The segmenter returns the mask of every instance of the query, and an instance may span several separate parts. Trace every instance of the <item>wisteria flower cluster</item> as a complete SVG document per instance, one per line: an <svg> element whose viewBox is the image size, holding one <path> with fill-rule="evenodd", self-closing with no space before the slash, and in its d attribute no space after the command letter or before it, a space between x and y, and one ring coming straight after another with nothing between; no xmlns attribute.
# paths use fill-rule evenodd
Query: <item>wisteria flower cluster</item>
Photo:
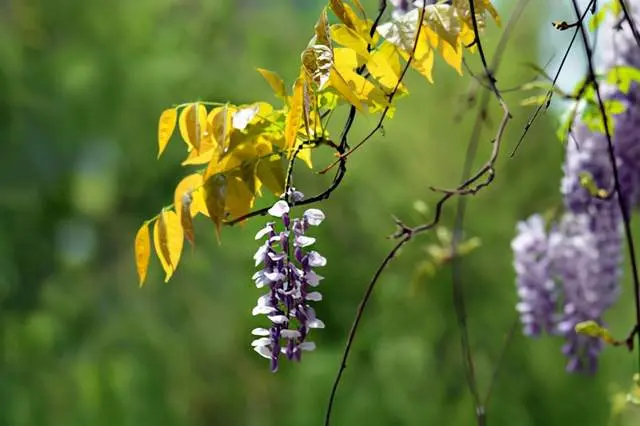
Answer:
<svg viewBox="0 0 640 426"><path fill-rule="evenodd" d="M269 222L256 235L256 240L265 240L254 255L255 266L263 265L252 277L257 288L265 288L269 291L260 297L252 312L253 316L263 314L271 321L271 328L255 328L251 333L257 337L251 344L257 353L271 360L271 369L274 373L278 368L280 354L284 354L287 359L300 361L303 351L315 350L315 343L306 340L311 329L324 328L324 323L316 317L315 311L308 303L322 300L322 294L314 290L320 283L323 277L315 273L314 268L326 266L327 261L321 254L308 248L315 243L316 239L305 234L310 227L320 225L325 217L321 210L312 208L305 211L301 218L290 218L290 204L284 200L279 200L267 211L270 215L280 219L280 224ZM289 199L294 203L302 198L302 194L292 189Z"/></svg>
<svg viewBox="0 0 640 426"><path fill-rule="evenodd" d="M562 352L568 357L567 372L595 372L602 344L600 340L576 333L575 326L582 321L593 320L603 325L603 315L619 298L622 256L622 217L614 185L614 179L608 151L608 142L605 134L592 131L583 123L576 121L571 137L567 142L561 189L566 211L558 223L546 224L541 215L534 215L518 225L517 234L512 243L519 301L516 307L521 316L524 335L535 336L545 333L562 336L567 340ZM626 106L625 111L613 117L614 126L613 142L622 196L630 210L640 204L640 141L638 130L640 126L640 87L635 82L626 94L614 85L603 85L603 100L618 100ZM619 65L640 67L640 48L635 42L628 23L624 22L619 30L614 30L610 37L611 49L607 51L618 53L605 55L605 68L610 69ZM582 184L585 174L591 177L594 184L610 196L596 196ZM640 17L636 12L633 19L640 23Z"/></svg>

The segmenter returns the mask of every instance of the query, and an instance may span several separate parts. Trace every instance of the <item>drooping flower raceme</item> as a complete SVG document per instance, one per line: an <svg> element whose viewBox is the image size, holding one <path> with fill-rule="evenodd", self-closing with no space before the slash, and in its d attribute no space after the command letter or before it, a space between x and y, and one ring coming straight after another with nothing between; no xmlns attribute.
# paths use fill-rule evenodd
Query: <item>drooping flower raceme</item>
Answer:
<svg viewBox="0 0 640 426"><path fill-rule="evenodd" d="M561 186L566 212L559 223L547 234L540 234L540 225L519 225L519 233L513 244L520 300L518 307L527 333L532 334L549 324L549 318L554 317L553 332L564 336L567 342L562 349L568 358L567 371L594 371L597 367L597 356L602 346L602 341L575 333L575 327L579 322L591 320L601 323L603 314L618 299L622 256L622 216L614 185L613 168L610 161L608 141L604 133L591 131L586 124L578 121L573 127L573 137L566 142L566 153ZM638 206L640 198L640 109L638 102L640 98L640 87L633 81L626 92L616 85L602 82L601 93L604 102L620 102L624 107L624 112L613 115L613 130L612 139L621 193L628 210ZM620 30L613 30L605 54L605 74L614 67L640 67L640 49L635 42L628 23L623 21ZM605 198L594 196L580 181L586 173L597 187L611 195ZM549 297L550 276L555 283L555 293L551 293L558 301L558 312L551 316L546 309L549 305L544 297ZM632 15L636 22L640 22L638 11Z"/></svg>
<svg viewBox="0 0 640 426"><path fill-rule="evenodd" d="M515 254L514 266L517 276L517 290L520 300L516 307L520 315L523 326L523 334L534 337L544 332L552 333L556 323L556 286L551 273L549 250L549 237L546 232L543 218L539 215L534 215L526 221L518 224L518 234L512 242L512 248Z"/></svg>
<svg viewBox="0 0 640 426"><path fill-rule="evenodd" d="M617 205L612 203L608 210L603 209L597 217L586 214L565 213L558 227L558 232L551 242L550 249L554 272L563 284L563 295L564 305L557 326L557 331L566 338L567 342L563 348L563 353L568 357L567 370L571 372L578 371L596 372L597 364L597 356L602 347L602 342L595 338L577 334L574 328L578 323L589 320L603 324L602 317L605 311L612 306L619 296L619 286L621 255L621 242L620 223Z"/></svg>
<svg viewBox="0 0 640 426"><path fill-rule="evenodd" d="M300 218L290 218L290 205L284 200L279 200L269 210L270 215L280 219L280 224L271 221L255 235L257 240L265 240L254 255L255 266L263 265L253 276L256 287L266 289L266 293L261 296L252 311L253 315L265 314L271 322L270 328L256 328L251 332L256 337L251 344L256 352L271 360L271 371L277 372L280 354L284 354L290 360L300 361L303 351L315 350L315 344L307 339L310 330L316 328L324 328L324 323L316 317L316 313L309 303L323 299L321 293L313 289L319 285L323 277L315 273L314 268L326 266L326 259L316 251L308 249L315 243L315 238L305 235L310 227L319 225L325 218L323 212L317 209L307 209ZM300 196L300 192L294 192L292 196L294 200Z"/></svg>
<svg viewBox="0 0 640 426"><path fill-rule="evenodd" d="M544 221L538 214L518 224L518 234L512 243L519 301L516 307L521 316L525 335L536 336L545 333L564 336L567 341L562 352L568 357L567 370L571 372L584 371L594 372L597 367L597 356L603 346L598 339L575 333L575 326L580 322L591 320L602 324L602 315L618 299L621 255L621 237L616 209L602 212L596 220L588 214L565 213L560 222L546 232Z"/></svg>

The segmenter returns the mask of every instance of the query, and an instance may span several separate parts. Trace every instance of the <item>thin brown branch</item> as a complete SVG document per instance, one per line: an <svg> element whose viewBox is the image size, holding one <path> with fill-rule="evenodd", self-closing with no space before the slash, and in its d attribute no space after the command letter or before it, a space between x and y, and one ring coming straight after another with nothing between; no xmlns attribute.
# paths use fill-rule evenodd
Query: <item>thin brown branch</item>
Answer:
<svg viewBox="0 0 640 426"><path fill-rule="evenodd" d="M634 38L636 43L640 48L640 35L636 26L632 18L625 0L619 0L620 5L624 16L624 20L628 22Z"/></svg>
<svg viewBox="0 0 640 426"><path fill-rule="evenodd" d="M496 85L496 81L486 66L486 58L483 62L485 72L491 83L492 92L499 101L504 114L499 126L494 140L492 153L486 164L472 176L466 179L454 190L444 193L436 205L434 216L431 222L413 227L406 226L400 219L395 219L397 230L392 237L398 240L396 244L383 259L373 276L358 307L347 341L340 366L332 387L325 419L325 426L329 425L333 405L339 384L347 365L347 360L357 332L359 324L367 304L382 273L401 248L415 236L431 229L439 223L443 209L444 203L455 195L466 195L472 192L471 186L479 181L482 177L486 177L487 181L484 185L480 184L474 189L476 191L489 184L493 178L495 161L497 160L505 128L511 118L511 114ZM479 422L482 422L485 417L477 390L474 393ZM475 14L471 13L474 18L474 29L479 52L484 55L480 41ZM502 52L496 58L494 67L497 68ZM462 327L462 335L467 336L466 327ZM474 390L475 377L469 383ZM462 351L470 355L467 345ZM467 367L473 369L472 364ZM474 377L472 370L470 377ZM502 37L508 37L506 33ZM457 310L459 314L464 315Z"/></svg>
<svg viewBox="0 0 640 426"><path fill-rule="evenodd" d="M577 26L567 47L552 82L552 87L547 92L545 98L545 102L540 104L529 118L525 126L520 138L509 156L513 158L532 126L539 116L543 109L546 111L550 105L557 82L558 79L563 69L567 59L579 32L580 28ZM591 0L584 12L579 18L578 21L581 25L587 14L590 7L591 7L595 4L595 0Z"/></svg>
<svg viewBox="0 0 640 426"><path fill-rule="evenodd" d="M395 246L383 260L376 270L357 309L356 315L349 334L338 372L334 381L330 395L325 417L325 426L329 426L331 418L332 410L337 390L344 372L347 366L348 357L358 329L359 324L363 316L365 309L377 282L380 276L386 267L396 255L403 245L407 243L411 238L411 234L405 234L396 244Z"/></svg>
<svg viewBox="0 0 640 426"><path fill-rule="evenodd" d="M388 102L380 116L380 117L376 125L358 144L348 151L340 155L339 159L318 173L322 174L326 173L358 149L380 130L394 99L415 55L422 28L420 24L417 29L411 52L391 93L387 96ZM423 23L426 8L422 8L418 22Z"/></svg>
<svg viewBox="0 0 640 426"><path fill-rule="evenodd" d="M331 184L321 193L311 197L298 201L297 204L299 206L311 204L323 200L328 199L333 191L337 189L346 175L346 158L341 157L348 149L348 135L354 123L356 112L356 106L351 106L340 136L338 146L332 145L336 150L339 157L338 164L338 169L335 174ZM232 226L252 217L259 216L263 216L267 214L269 207L265 207L228 221L224 222L225 225ZM380 0L378 14L370 30L369 34L372 39L374 35L387 6L386 0ZM356 70L356 74L363 75L366 71L366 64L364 64ZM373 46L370 42L367 47L368 52L372 50ZM291 172L292 167L290 167L287 173Z"/></svg>

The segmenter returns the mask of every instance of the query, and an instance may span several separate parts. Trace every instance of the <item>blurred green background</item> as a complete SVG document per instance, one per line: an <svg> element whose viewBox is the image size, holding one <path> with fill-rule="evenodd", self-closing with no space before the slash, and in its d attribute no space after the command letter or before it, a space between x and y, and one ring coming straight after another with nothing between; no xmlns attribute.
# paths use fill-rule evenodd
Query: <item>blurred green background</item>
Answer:
<svg viewBox="0 0 640 426"><path fill-rule="evenodd" d="M276 101L254 67L272 69L291 82L323 2L313 0L109 0L0 0L0 421L4 425L26 426L321 425L329 392L356 307L375 268L393 244L385 237L394 231L391 214L414 224L423 219L413 206L418 199L432 206L436 199L429 186L452 187L458 180L475 113L464 103L473 81L437 64L434 86L412 72L408 79L411 95L401 100L395 118L351 160L344 184L322 206L328 220L317 230L318 248L328 259L322 288L325 298L316 309L328 327L313 334L319 348L298 364L283 363L277 375L250 349L250 330L265 323L249 314L260 292L252 285L254 234L264 220L257 218L244 227L223 229L222 246L217 245L210 222L197 221L197 248L185 250L179 270L169 284L164 284L159 261L153 260L146 286L138 289L131 244L138 226L172 199L174 186L188 171L178 166L184 147L174 141L161 161L156 160L156 119L166 106L198 99L239 103L263 100ZM364 318L335 405L333 425L467 425L476 422L464 374L451 295L451 270L446 266L434 276L415 279L416 266L427 257L425 248L436 236L425 235L410 244L383 275ZM556 119L548 115L537 121L515 159L502 154L494 185L469 201L465 233L482 238L483 246L463 259L462 270L471 340L481 393L486 391L506 334L514 320L516 299L510 242L518 220L557 204L562 147L554 135ZM622 350L604 350L600 372L594 377L565 375L559 339L526 340L518 329L506 355L488 407L490 425L601 425L609 423L613 390L628 388L636 359ZM511 37L498 78L502 87L511 87L535 76L526 62L540 63L561 54L571 34L552 31L540 1L532 4ZM624 335L634 320L627 280L621 302L607 317L615 334ZM516 106L523 93L507 94L514 115L504 144L511 150L532 110ZM486 158L501 109L492 101L489 124L483 134L477 165ZM327 180L300 170L298 188L310 194L320 190ZM354 138L375 125L374 117L357 117ZM491 55L500 34L490 25L486 44ZM442 224L452 227L454 202L449 204ZM516 2L498 3L505 21ZM639 416L628 412L620 424L638 424ZM377 1L362 1L373 13ZM346 110L339 110L333 120L344 120Z"/></svg>

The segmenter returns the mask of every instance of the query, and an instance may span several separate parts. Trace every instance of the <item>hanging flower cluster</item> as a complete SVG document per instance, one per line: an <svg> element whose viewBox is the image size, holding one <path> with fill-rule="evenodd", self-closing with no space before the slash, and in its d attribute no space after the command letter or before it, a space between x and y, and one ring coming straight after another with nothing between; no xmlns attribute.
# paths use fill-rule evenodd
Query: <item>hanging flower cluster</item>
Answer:
<svg viewBox="0 0 640 426"><path fill-rule="evenodd" d="M307 339L310 330L316 328L324 328L324 323L316 317L314 309L308 303L312 301L319 301L323 298L320 292L311 290L318 286L323 277L314 272L314 268L325 266L327 262L325 258L317 252L307 249L315 243L316 239L305 234L311 226L319 226L325 217L323 212L317 209L307 209L300 218L290 218L290 204L284 200L279 200L267 211L270 215L280 219L280 226L275 222L270 222L256 234L256 240L265 240L254 255L255 266L263 265L252 277L257 288L266 288L268 292L259 297L258 301L252 312L253 316L261 314L266 315L272 324L270 328L256 328L251 333L257 337L251 344L257 353L271 360L271 371L277 372L280 354L286 355L287 359L300 361L303 351L315 350L315 344ZM292 190L289 198L294 203L302 198L302 193Z"/></svg>
<svg viewBox="0 0 640 426"><path fill-rule="evenodd" d="M566 210L559 223L550 224L546 231L544 220L537 214L518 225L517 235L512 244L519 302L517 306L526 335L536 336L544 332L562 336L567 340L562 352L568 357L567 372L587 371L594 372L597 368L597 357L603 343L598 339L576 333L575 326L582 321L592 320L602 324L603 313L614 304L620 293L619 285L622 259L622 217L614 185L612 167L608 153L608 142L605 133L591 131L587 125L578 121L574 125L573 136L566 144L566 152L561 189ZM625 107L622 113L613 115L613 141L621 193L630 209L640 203L640 138L637 131L640 126L640 88L634 81L628 91L622 91L615 85L602 85L603 102L614 100L621 102ZM613 46L605 57L605 69L620 66L640 67L640 48L635 42L628 24L624 22L621 29L613 32L610 41ZM583 184L585 175L606 195L597 196ZM640 22L640 16L635 15L636 22Z"/></svg>
<svg viewBox="0 0 640 426"><path fill-rule="evenodd" d="M512 242L512 248L515 254L514 266L517 274L517 285L520 301L516 307L521 316L524 334L533 337L538 336L543 332L553 332L556 320L555 308L556 304L556 284L550 273L549 242L549 237L546 233L544 221L540 215L534 215L524 222L518 223L518 235Z"/></svg>

